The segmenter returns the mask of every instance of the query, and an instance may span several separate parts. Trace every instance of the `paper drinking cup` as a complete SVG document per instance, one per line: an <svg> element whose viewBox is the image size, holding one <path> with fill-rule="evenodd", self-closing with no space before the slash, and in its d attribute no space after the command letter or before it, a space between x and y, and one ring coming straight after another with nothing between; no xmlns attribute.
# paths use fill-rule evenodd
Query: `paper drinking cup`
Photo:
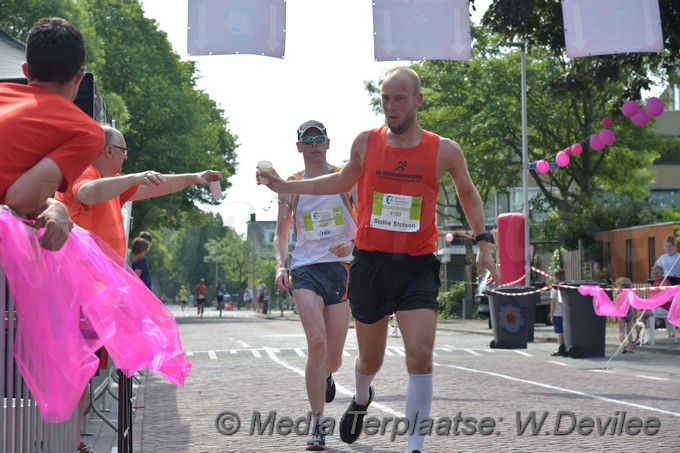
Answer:
<svg viewBox="0 0 680 453"><path fill-rule="evenodd" d="M209 185L210 190L214 199L218 200L220 199L222 195L220 181L211 181Z"/></svg>
<svg viewBox="0 0 680 453"><path fill-rule="evenodd" d="M273 166L272 162L268 161L260 161L257 165L257 170L262 173L267 173L272 171L273 170ZM269 184L269 180L261 175L259 177L260 183L265 185Z"/></svg>

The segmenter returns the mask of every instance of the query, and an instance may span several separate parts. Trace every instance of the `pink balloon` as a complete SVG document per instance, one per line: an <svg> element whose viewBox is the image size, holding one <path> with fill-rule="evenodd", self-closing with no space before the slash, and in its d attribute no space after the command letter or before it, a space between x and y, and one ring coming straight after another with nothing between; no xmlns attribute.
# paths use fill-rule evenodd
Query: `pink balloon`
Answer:
<svg viewBox="0 0 680 453"><path fill-rule="evenodd" d="M635 101L628 101L622 105L622 111L623 115L630 118L631 117L640 111L640 105Z"/></svg>
<svg viewBox="0 0 680 453"><path fill-rule="evenodd" d="M641 127L646 126L649 122L650 118L646 111L641 109L636 114L631 117L631 121L637 126Z"/></svg>
<svg viewBox="0 0 680 453"><path fill-rule="evenodd" d="M612 120L608 117L606 117L601 120L601 125L605 128L609 128L612 124Z"/></svg>
<svg viewBox="0 0 680 453"><path fill-rule="evenodd" d="M546 174L549 172L550 168L549 163L542 159L537 162L537 166L536 167L538 172L542 174Z"/></svg>
<svg viewBox="0 0 680 453"><path fill-rule="evenodd" d="M652 97L647 100L646 106L646 110L649 116L654 117L658 117L662 115L664 111L664 105L662 100L657 97Z"/></svg>
<svg viewBox="0 0 680 453"><path fill-rule="evenodd" d="M616 140L616 136L614 132L612 130L608 129L602 129L599 134L600 139L603 144L605 145L609 145L613 144Z"/></svg>
<svg viewBox="0 0 680 453"><path fill-rule="evenodd" d="M572 152L573 151L569 148L565 148L567 149L563 150L566 154L567 156L571 156Z"/></svg>
<svg viewBox="0 0 680 453"><path fill-rule="evenodd" d="M557 153L556 159L556 163L557 163L559 167L565 167L569 164L570 160L570 158L568 154L564 151L561 151Z"/></svg>
<svg viewBox="0 0 680 453"><path fill-rule="evenodd" d="M592 134L590 138L590 147L594 150L599 151L603 149L605 145L602 142L600 138L599 134Z"/></svg>
<svg viewBox="0 0 680 453"><path fill-rule="evenodd" d="M573 145L572 145L571 149L572 153L576 155L580 155L582 152L582 145L578 143Z"/></svg>

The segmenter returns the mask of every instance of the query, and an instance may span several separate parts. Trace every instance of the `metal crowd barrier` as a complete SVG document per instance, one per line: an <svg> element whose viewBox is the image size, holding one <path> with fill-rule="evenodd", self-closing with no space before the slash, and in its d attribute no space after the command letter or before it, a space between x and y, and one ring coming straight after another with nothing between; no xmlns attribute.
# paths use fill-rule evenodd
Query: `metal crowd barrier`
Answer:
<svg viewBox="0 0 680 453"><path fill-rule="evenodd" d="M78 422L76 409L68 421L63 423L46 423L42 418L38 408L14 360L14 341L17 325L14 306L14 300L9 291L4 272L0 266L0 311L3 315L3 331L0 337L0 388L3 392L3 406L0 415L0 453L60 453L76 451ZM85 431L92 412L117 433L118 453L132 453L133 393L133 378L128 378L113 366L109 360L109 368L100 370L100 376L93 377L89 384L90 399L84 421ZM118 419L116 424L104 415L106 411L104 399L107 392L117 400L118 408ZM113 390L113 383L118 383L118 393Z"/></svg>
<svg viewBox="0 0 680 453"><path fill-rule="evenodd" d="M3 331L0 337L0 388L3 392L3 406L0 415L0 450L4 453L55 453L74 452L77 448L77 410L67 422L57 424L47 423L43 421L35 402L26 385L14 360L14 341L17 324L14 308L14 301L8 289L4 273L0 267L0 312L3 316Z"/></svg>

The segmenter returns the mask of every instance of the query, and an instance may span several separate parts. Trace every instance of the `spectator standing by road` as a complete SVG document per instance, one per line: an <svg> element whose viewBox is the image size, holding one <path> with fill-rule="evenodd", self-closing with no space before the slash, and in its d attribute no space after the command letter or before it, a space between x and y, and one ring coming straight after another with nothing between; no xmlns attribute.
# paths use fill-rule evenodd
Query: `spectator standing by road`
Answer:
<svg viewBox="0 0 680 453"><path fill-rule="evenodd" d="M628 310L625 316L618 318L618 322L619 338L622 346L627 341L627 349L623 349L621 353L633 353L634 347L634 343L632 334L633 322L635 318L635 311L631 305ZM633 287L632 283L629 278L621 277L616 280L616 287L619 293L623 289L629 289Z"/></svg>
<svg viewBox="0 0 680 453"><path fill-rule="evenodd" d="M138 236L133 242L131 250L131 267L144 283L151 291L151 278L149 270L148 262L146 258L149 249L149 245L148 241Z"/></svg>
<svg viewBox="0 0 680 453"><path fill-rule="evenodd" d="M266 293L266 287L261 279L259 282L257 292L257 311L266 314L267 308L265 303Z"/></svg>
<svg viewBox="0 0 680 453"><path fill-rule="evenodd" d="M560 293L556 287L558 283L563 282L565 277L565 271L559 268L554 271L553 276L554 282L550 294L550 321L553 325L554 332L558 335L558 350L554 352L550 356L557 356L568 357L564 342L563 317L563 305Z"/></svg>
<svg viewBox="0 0 680 453"><path fill-rule="evenodd" d="M253 300L253 292L252 288L248 287L247 287L244 292L243 297L244 305L246 310L247 310L251 309Z"/></svg>

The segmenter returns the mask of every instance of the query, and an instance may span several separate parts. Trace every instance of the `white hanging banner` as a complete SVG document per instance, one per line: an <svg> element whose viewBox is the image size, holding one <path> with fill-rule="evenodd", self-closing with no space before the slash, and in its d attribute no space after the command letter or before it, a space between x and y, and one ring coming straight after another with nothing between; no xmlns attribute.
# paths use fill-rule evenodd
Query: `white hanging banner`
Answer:
<svg viewBox="0 0 680 453"><path fill-rule="evenodd" d="M562 6L567 56L571 58L598 55L625 53L639 53L660 52L663 48L663 40L658 0L562 0Z"/></svg>
<svg viewBox="0 0 680 453"><path fill-rule="evenodd" d="M188 55L243 54L251 54L283 58L285 51L285 34L286 4L285 0L188 0L188 24L187 45Z"/></svg>
<svg viewBox="0 0 680 453"><path fill-rule="evenodd" d="M374 55L376 61L415 60L449 60L468 61L471 56L470 20L468 0L373 0Z"/></svg>

